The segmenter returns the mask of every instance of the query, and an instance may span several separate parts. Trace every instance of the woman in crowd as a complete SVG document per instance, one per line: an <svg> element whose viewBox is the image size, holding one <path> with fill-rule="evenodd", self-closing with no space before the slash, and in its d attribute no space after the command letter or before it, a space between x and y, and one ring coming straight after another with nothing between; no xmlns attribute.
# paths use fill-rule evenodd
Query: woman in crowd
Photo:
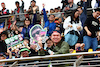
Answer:
<svg viewBox="0 0 100 67"><path fill-rule="evenodd" d="M19 30L19 29L15 24L16 24L16 20L15 22L14 25L19 32L20 30L21 32L22 36L23 34L23 38L26 37L30 37L29 34L29 32L32 26L34 25L34 22L36 22L35 19L36 21L35 16L36 18L36 14L34 14L34 19L33 17L34 21L33 24L32 22L31 24L31 19L30 19L27 17L24 22L24 27L23 27L21 31L21 29Z"/></svg>
<svg viewBox="0 0 100 67"><path fill-rule="evenodd" d="M79 20L79 12L76 8L76 10L72 11L72 15L65 19L63 26L65 30L64 33L65 37L65 41L68 42L69 38L67 38L68 36L68 34L74 34L79 37L80 33L78 32L82 30L82 26L80 21ZM75 49L75 46L71 46L72 49ZM71 37L70 36L70 38L71 38ZM69 45L70 45L70 44L69 43ZM75 45L75 44L74 43L74 45Z"/></svg>

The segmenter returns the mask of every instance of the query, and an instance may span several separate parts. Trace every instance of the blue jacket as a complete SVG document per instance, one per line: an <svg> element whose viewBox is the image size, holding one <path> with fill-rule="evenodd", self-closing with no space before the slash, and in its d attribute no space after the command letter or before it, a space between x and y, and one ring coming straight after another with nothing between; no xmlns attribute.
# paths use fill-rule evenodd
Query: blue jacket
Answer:
<svg viewBox="0 0 100 67"><path fill-rule="evenodd" d="M87 2L83 2L82 9L83 11L79 18L80 18L80 19L82 23L82 27L85 22L87 18Z"/></svg>
<svg viewBox="0 0 100 67"><path fill-rule="evenodd" d="M52 31L55 30L56 26L56 23L52 22L53 23L50 23L47 17L47 15L45 9L43 8L44 19L45 23L44 28L46 28L47 26L48 32L47 30L47 34L51 34Z"/></svg>
<svg viewBox="0 0 100 67"><path fill-rule="evenodd" d="M29 28L23 27L21 34L23 35L23 39L25 37L30 37L29 32L32 27L33 25L34 27L34 24L36 21L35 17L36 19L36 14L34 14L34 19L33 17L34 22L27 27Z"/></svg>

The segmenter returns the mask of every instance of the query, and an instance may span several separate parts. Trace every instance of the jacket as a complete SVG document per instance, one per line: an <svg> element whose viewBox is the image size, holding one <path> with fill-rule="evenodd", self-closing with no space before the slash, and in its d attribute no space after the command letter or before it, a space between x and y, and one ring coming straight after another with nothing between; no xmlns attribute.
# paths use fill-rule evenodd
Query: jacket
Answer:
<svg viewBox="0 0 100 67"><path fill-rule="evenodd" d="M50 48L48 49L52 49L50 50L54 52L54 55L60 54L64 54L69 53L69 47L68 43L64 41L60 41L55 47L54 45ZM38 50L38 55L45 55L45 51L43 50L39 51Z"/></svg>
<svg viewBox="0 0 100 67"><path fill-rule="evenodd" d="M17 12L18 8L17 7L14 11L14 14L16 14L24 13L24 3L22 0L22 6L19 7L20 9L19 13ZM19 19L20 21L24 21L25 19L25 18L24 14L23 15L19 15ZM17 19L17 15L15 17L15 21Z"/></svg>
<svg viewBox="0 0 100 67"><path fill-rule="evenodd" d="M47 34L51 34L52 31L55 30L56 26L56 23L52 22L53 23L50 23L47 17L47 15L45 9L43 9L44 19L45 24L44 27L45 29L47 26L48 29Z"/></svg>
<svg viewBox="0 0 100 67"><path fill-rule="evenodd" d="M36 19L36 14L34 14L34 19L33 17L34 22L27 27L29 28L23 27L21 34L23 35L23 39L25 37L30 37L29 32L32 27L32 25L33 27L35 22L36 24L36 20L35 17Z"/></svg>
<svg viewBox="0 0 100 67"><path fill-rule="evenodd" d="M80 21L78 22L80 23L74 23L73 21L73 24L70 23L71 19L71 16L69 16L69 17L65 19L63 26L64 30L65 28L64 35L66 35L69 31L73 31L72 30L79 32L77 33L80 34L79 30L80 32L83 28ZM77 29L77 26L81 26L80 30ZM68 27L68 25L72 25L72 27L70 27L72 28Z"/></svg>

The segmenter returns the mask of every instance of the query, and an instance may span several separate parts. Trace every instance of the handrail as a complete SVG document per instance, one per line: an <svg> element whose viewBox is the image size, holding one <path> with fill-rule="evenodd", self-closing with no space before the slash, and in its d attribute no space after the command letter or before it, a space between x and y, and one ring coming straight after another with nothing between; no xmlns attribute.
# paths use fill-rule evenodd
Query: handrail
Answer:
<svg viewBox="0 0 100 67"><path fill-rule="evenodd" d="M40 56L30 57L20 58L12 59L8 59L0 60L0 62L6 62L19 61L32 60L36 60L45 59L56 58L63 57L76 56L81 55L85 55L98 54L100 53L100 51L95 51L93 52L86 52L76 53L70 54L72 53L64 54L52 55Z"/></svg>
<svg viewBox="0 0 100 67"><path fill-rule="evenodd" d="M0 18L13 16L18 15L29 14L27 12L25 13L13 14L0 16ZM66 13L64 12L60 12L56 13L52 13L53 15L57 14ZM89 8L86 10L93 10L97 8L95 8ZM48 14L46 15L50 15L52 14Z"/></svg>

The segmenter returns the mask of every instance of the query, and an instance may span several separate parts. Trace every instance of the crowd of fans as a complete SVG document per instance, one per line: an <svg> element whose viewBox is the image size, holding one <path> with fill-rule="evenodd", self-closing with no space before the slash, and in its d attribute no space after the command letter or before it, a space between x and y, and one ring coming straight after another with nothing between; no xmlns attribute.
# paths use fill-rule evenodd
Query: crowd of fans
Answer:
<svg viewBox="0 0 100 67"><path fill-rule="evenodd" d="M82 0L76 4L75 5L74 0L62 0L61 4L62 3L63 5L61 9L58 4L58 7L54 9L53 10L51 6L50 12L45 10L45 4L41 5L43 6L43 9L40 14L39 10L39 6L37 4L36 6L36 1L34 0L31 1L31 6L30 4L29 8L27 12L25 8L24 10L24 0L21 0L22 4L20 7L20 3L17 1L15 2L16 8L15 10L10 13L9 14L9 10L4 6L6 5L3 1L1 4L2 9L0 12L0 16L4 16L12 14L19 14L21 15L17 15L8 17L4 17L7 18L8 18L7 25L6 27L4 21L0 21L0 60L3 59L10 59L27 57L36 56L53 55L60 54L73 53L75 49L76 52L88 52L88 51L90 48L94 50L92 51L100 51L100 47L97 45L100 45L100 7L100 0L96 0L95 8L93 12L91 15L87 15L87 8L91 8L91 1L93 0ZM47 33L46 35L48 38L45 43L43 43L41 38L40 37L37 43L40 47L39 49L35 49L37 48L37 45L32 45L30 42L30 30L33 26L37 24L41 25L40 15L43 16L44 19L43 28L47 28ZM21 34L23 39L23 46L12 51L12 47L6 47L9 45L5 43L5 41L6 39L14 36L20 34ZM70 11L71 11L70 15L65 15ZM4 65L7 63L0 63L0 65ZM43 44L46 44L46 48L44 50L45 45ZM99 54L94 57L99 57ZM26 14L21 14L19 13L28 13ZM2 18L0 17L0 19L5 19L3 18ZM60 13L60 12L64 12L65 13ZM78 58L79 58L79 56L75 57Z"/></svg>

